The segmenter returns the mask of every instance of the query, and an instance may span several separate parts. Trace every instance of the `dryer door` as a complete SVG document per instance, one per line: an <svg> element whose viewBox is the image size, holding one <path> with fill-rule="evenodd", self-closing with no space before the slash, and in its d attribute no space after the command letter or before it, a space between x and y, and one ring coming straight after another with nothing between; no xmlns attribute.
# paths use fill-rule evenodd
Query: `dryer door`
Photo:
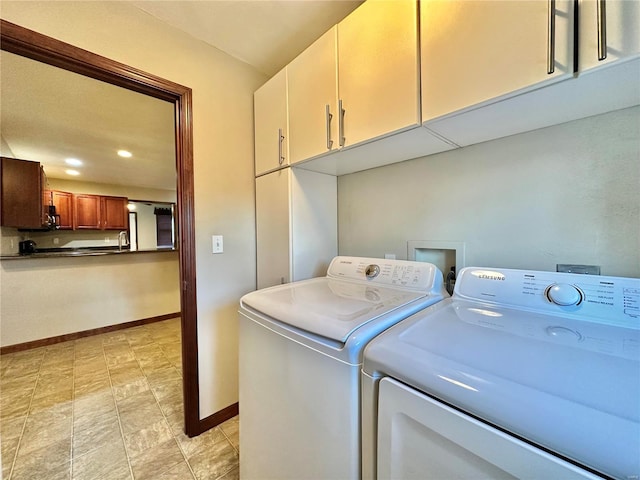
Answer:
<svg viewBox="0 0 640 480"><path fill-rule="evenodd" d="M390 378L380 380L378 419L377 471L379 480L388 479L462 478L487 479L536 478L594 479L600 478L561 459L549 454L445 405Z"/></svg>

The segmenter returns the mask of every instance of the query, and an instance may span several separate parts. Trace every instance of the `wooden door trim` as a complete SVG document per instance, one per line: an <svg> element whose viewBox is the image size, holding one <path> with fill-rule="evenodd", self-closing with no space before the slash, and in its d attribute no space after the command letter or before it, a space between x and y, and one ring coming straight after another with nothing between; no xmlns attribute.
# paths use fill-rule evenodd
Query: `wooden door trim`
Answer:
<svg viewBox="0 0 640 480"><path fill-rule="evenodd" d="M192 90L186 87L36 32L0 19L0 48L3 50L163 100L171 102L175 105L177 188L177 202L180 272L182 342L185 433L192 438L207 429L207 424L199 419L198 353L197 328L194 212L193 149L192 118Z"/></svg>

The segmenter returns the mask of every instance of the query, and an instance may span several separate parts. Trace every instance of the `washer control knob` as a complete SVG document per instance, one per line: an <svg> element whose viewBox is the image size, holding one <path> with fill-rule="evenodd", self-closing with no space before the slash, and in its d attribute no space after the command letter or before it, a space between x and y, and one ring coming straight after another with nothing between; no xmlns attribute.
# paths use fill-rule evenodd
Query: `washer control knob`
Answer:
<svg viewBox="0 0 640 480"><path fill-rule="evenodd" d="M573 285L561 283L559 284L553 284L547 287L545 291L545 295L550 302L561 306L568 306L579 305L583 300L584 296L581 290Z"/></svg>
<svg viewBox="0 0 640 480"><path fill-rule="evenodd" d="M378 265L372 264L371 264L367 266L365 270L365 274L367 279L372 279L376 277L380 273L380 269Z"/></svg>

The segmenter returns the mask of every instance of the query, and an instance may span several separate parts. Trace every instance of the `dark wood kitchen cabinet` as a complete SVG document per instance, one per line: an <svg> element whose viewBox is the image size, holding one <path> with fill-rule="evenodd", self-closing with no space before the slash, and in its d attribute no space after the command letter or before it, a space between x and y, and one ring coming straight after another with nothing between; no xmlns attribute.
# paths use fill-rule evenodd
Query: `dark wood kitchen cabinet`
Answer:
<svg viewBox="0 0 640 480"><path fill-rule="evenodd" d="M128 222L127 207L128 199L125 197L116 197L85 194L73 194L74 229L111 230L123 230L127 229Z"/></svg>
<svg viewBox="0 0 640 480"><path fill-rule="evenodd" d="M40 163L4 157L1 157L0 173L1 195L0 217L2 226L23 229L37 229L46 228L48 218L45 211L44 193L46 185L46 177Z"/></svg>
<svg viewBox="0 0 640 480"><path fill-rule="evenodd" d="M56 213L58 216L58 226L60 230L69 230L73 229L73 197L72 193L54 190L48 191L48 204L51 204L55 206Z"/></svg>
<svg viewBox="0 0 640 480"><path fill-rule="evenodd" d="M74 230L79 229L101 229L100 196L85 194L73 194L73 207L74 215L73 226Z"/></svg>
<svg viewBox="0 0 640 480"><path fill-rule="evenodd" d="M124 230L128 228L128 208L127 210L128 199L124 197L119 197L103 196L101 199L101 208L103 223L102 229L109 230Z"/></svg>

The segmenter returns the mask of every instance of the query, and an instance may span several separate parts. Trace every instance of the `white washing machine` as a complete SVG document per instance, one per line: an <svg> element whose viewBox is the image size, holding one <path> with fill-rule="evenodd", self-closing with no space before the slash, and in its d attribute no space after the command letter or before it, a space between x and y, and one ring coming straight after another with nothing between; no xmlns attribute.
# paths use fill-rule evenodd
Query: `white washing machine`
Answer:
<svg viewBox="0 0 640 480"><path fill-rule="evenodd" d="M461 270L452 297L422 311L375 338L365 350L363 368L363 477L380 479L525 478L554 479L585 478L639 479L640 473L640 280L636 279L517 270L469 268Z"/></svg>
<svg viewBox="0 0 640 480"><path fill-rule="evenodd" d="M351 257L335 257L329 266L327 276L268 288L247 294L242 299L239 313L240 475L243 480L262 479L359 479L361 462L360 421L360 376L363 348L376 335L414 313L447 297L441 272L430 263Z"/></svg>

